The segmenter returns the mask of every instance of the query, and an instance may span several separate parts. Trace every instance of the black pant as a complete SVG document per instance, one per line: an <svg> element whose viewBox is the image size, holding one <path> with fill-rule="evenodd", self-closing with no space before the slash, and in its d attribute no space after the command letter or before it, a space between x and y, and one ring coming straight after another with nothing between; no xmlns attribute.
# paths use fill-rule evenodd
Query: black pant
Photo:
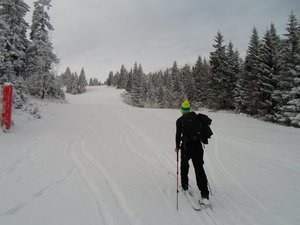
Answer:
<svg viewBox="0 0 300 225"><path fill-rule="evenodd" d="M201 143L186 143L184 147L181 152L181 182L182 186L184 186L188 185L189 160L192 159L192 162L194 167L196 178L197 185L199 189L201 192L201 196L207 198L208 198L209 194L208 188L207 185L207 179L203 166L204 162L203 160L203 156L204 152Z"/></svg>

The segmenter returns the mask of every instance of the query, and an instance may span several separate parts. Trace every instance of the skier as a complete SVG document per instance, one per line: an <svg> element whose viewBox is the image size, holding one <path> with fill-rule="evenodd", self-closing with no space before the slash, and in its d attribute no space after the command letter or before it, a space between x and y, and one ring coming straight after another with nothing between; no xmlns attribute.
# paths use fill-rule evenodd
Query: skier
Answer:
<svg viewBox="0 0 300 225"><path fill-rule="evenodd" d="M180 109L182 113L181 117L177 119L176 124L176 146L175 150L177 154L181 149L181 161L180 170L182 190L187 191L189 187L188 183L189 161L191 158L194 167L196 178L197 185L199 189L201 194L201 199L200 199L201 204L208 205L209 203L209 192L207 184L208 184L207 178L204 170L203 163L204 165L203 156L204 152L201 141L201 132L203 136L203 132L203 120L203 115L211 121L206 115L200 114L197 115L196 113L190 110L190 104L188 100L185 100L182 104Z"/></svg>

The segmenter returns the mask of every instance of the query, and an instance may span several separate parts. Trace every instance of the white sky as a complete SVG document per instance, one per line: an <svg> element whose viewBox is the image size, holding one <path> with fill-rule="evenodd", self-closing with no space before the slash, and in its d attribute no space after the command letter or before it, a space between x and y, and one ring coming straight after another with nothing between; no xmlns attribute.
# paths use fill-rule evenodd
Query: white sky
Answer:
<svg viewBox="0 0 300 225"><path fill-rule="evenodd" d="M146 73L170 67L176 59L180 67L187 63L194 64L199 55L208 58L218 29L224 35L225 45L231 40L235 48L239 50L241 54L245 54L254 25L258 28L259 35L262 36L272 21L280 35L284 34L288 17L292 9L300 21L300 4L298 0L179 0L52 0L52 7L49 12L51 22L55 30L52 34L52 41L57 55L60 59L60 64L57 69L59 73L64 72L68 65L72 71L79 73L84 66L87 77L96 77L102 81L106 80L110 71L118 71L123 63L127 69L133 68L134 62L141 63ZM36 0L23 0L30 6ZM27 18L31 24L30 13Z"/></svg>

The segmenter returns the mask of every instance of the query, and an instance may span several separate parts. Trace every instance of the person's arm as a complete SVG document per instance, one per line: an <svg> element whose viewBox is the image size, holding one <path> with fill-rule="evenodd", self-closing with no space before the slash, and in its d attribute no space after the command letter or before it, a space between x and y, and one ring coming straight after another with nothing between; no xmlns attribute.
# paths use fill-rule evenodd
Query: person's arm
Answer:
<svg viewBox="0 0 300 225"><path fill-rule="evenodd" d="M181 118L179 118L176 122L176 149L175 149L177 152L180 148L181 139L182 135L182 129Z"/></svg>

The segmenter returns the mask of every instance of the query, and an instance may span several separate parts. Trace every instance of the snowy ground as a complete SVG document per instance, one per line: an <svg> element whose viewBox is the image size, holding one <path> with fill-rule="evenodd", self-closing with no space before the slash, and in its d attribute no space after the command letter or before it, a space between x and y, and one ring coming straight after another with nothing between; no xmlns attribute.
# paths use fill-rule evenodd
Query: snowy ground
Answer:
<svg viewBox="0 0 300 225"><path fill-rule="evenodd" d="M176 155L174 151L175 121L180 115L179 110L139 109L125 105L120 98L121 91L105 87L91 87L86 94L75 96L67 96L69 104L61 104L47 103L42 106L42 120L29 120L18 113L14 113L14 126L8 134L0 133L0 225L114 225L157 225L217 224L228 225L239 224L300 225L300 129L284 127L229 113L216 113L206 112L213 120L214 135L205 151L205 166L213 194L211 198L212 208L198 212L193 210L180 192L179 199L179 211L176 210ZM190 178L195 188L194 172L191 165Z"/></svg>

